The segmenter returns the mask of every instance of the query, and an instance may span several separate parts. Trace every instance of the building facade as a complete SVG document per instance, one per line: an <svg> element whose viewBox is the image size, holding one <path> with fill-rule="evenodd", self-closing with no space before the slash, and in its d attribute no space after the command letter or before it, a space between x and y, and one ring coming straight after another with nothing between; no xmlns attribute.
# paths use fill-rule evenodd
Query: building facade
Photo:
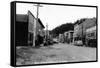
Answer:
<svg viewBox="0 0 100 68"><path fill-rule="evenodd" d="M31 45L32 47L33 43L34 38L33 40L34 36L34 25L35 27L34 23L36 23L36 29L35 33L36 33L35 37L37 37L38 33L39 34L43 35L42 30L44 29L44 25L42 23L40 19L39 18L37 23L36 20L36 19L33 14L29 11L28 12L26 15L17 14L16 17L16 40L18 44L16 44L22 46Z"/></svg>
<svg viewBox="0 0 100 68"><path fill-rule="evenodd" d="M87 29L86 30L86 46L90 46L97 47L97 26L93 26ZM92 43L91 44L91 42L92 42Z"/></svg>
<svg viewBox="0 0 100 68"><path fill-rule="evenodd" d="M74 24L74 32L73 36L74 38L73 42L78 40L82 40L83 43L87 42L86 41L86 37L87 33L86 35L87 28L88 29L95 26L97 25L96 18L88 18L90 19L86 19L85 21ZM92 29L90 29L90 30L91 30Z"/></svg>

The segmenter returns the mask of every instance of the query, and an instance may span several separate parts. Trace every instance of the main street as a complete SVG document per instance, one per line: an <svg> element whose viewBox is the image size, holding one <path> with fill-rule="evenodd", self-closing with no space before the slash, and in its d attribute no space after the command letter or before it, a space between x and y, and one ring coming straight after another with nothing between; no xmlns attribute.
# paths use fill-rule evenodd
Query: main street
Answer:
<svg viewBox="0 0 100 68"><path fill-rule="evenodd" d="M17 54L21 56L18 56L17 61L17 65L21 65L34 64L50 63L54 63L65 62L73 62L88 61L95 61L96 59L96 48L87 47L75 46L71 44L60 43L56 44L53 45L49 46L48 46L37 48L26 47L16 48L19 50L16 50L20 52Z"/></svg>

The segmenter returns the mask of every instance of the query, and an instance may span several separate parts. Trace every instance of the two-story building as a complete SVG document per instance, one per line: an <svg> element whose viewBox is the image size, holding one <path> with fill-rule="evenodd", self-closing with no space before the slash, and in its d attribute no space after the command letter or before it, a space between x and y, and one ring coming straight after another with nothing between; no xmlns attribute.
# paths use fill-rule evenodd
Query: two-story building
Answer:
<svg viewBox="0 0 100 68"><path fill-rule="evenodd" d="M90 18L86 19L82 22L75 23L74 26L74 32L73 36L74 38L73 42L76 40L82 40L83 43L85 43L86 39L86 31L87 29L92 27L95 26L96 26L96 18Z"/></svg>

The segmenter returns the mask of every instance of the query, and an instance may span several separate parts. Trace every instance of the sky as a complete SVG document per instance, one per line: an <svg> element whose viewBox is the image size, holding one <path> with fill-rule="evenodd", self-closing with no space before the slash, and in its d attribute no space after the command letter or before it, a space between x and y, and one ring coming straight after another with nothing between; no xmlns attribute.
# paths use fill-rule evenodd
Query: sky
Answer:
<svg viewBox="0 0 100 68"><path fill-rule="evenodd" d="M53 5L49 5L41 4L42 7L39 7L39 17L41 20L44 26L46 26L47 23L48 25L48 29L51 30L60 25L66 23L73 23L77 20L83 18L91 18L96 17L96 8L90 7L85 7L71 6L65 6ZM27 14L27 13L29 9L36 18L37 7L35 6L36 4L21 3L17 3L16 12L18 14Z"/></svg>

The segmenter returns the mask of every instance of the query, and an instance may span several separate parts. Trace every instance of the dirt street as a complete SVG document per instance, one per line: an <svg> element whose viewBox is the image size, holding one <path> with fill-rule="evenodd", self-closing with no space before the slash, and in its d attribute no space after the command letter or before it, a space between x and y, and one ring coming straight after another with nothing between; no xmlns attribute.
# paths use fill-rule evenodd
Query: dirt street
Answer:
<svg viewBox="0 0 100 68"><path fill-rule="evenodd" d="M72 62L87 61L92 61L96 60L96 48L86 47L75 46L70 44L66 44L58 43L60 44L56 44L49 46L45 46L44 48L44 46L39 48L25 47L17 47L17 57L16 61L17 60L16 64L19 65L23 65L36 64L51 63L67 62Z"/></svg>

